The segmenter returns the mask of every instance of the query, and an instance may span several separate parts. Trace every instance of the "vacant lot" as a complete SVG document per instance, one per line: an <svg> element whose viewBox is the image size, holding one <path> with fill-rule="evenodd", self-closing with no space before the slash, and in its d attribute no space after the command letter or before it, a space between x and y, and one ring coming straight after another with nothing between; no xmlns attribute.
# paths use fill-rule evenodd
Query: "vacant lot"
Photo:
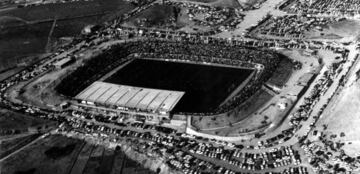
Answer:
<svg viewBox="0 0 360 174"><path fill-rule="evenodd" d="M157 4L145 10L139 14L129 19L131 20L125 24L127 25L139 27L158 27L163 28L172 26L175 27L176 25L176 20L180 11L181 10L177 7L169 5L165 5Z"/></svg>
<svg viewBox="0 0 360 174"><path fill-rule="evenodd" d="M0 81L4 80L13 75L19 73L22 69L23 71L24 67L16 67L18 68L14 68L8 69L4 71L0 72Z"/></svg>
<svg viewBox="0 0 360 174"><path fill-rule="evenodd" d="M351 86L352 87L345 88L343 92L339 94L337 100L329 106L328 110L325 111L322 117L317 125L319 125L318 129L322 130L322 125L326 125L329 127L324 131L328 136L332 135L336 135L335 141L340 141L345 143L344 149L346 153L352 156L358 156L360 151L360 137L359 130L360 119L359 115L360 111L360 83L358 82ZM343 132L345 136L339 136Z"/></svg>
<svg viewBox="0 0 360 174"><path fill-rule="evenodd" d="M26 25L14 27L8 27L1 29L0 34L0 50L0 71L8 68L13 67L22 62L26 62L27 57L34 57L39 54L45 53L45 47L47 43L47 37L50 31L51 23L41 23L43 24L30 25Z"/></svg>
<svg viewBox="0 0 360 174"><path fill-rule="evenodd" d="M63 19L77 17L93 15L100 14L104 14L115 11L121 11L124 13L134 8L134 6L129 3L125 1L119 0L94 0L92 1L82 1L62 3L55 3L47 4L36 6L31 7L19 8L13 10L2 12L0 12L0 16L11 16L20 18L26 21L38 21L57 18L58 19Z"/></svg>
<svg viewBox="0 0 360 174"><path fill-rule="evenodd" d="M185 94L174 110L182 112L205 112L214 110L225 100L227 96L243 82L254 70L234 68L184 63L169 62L153 60L136 59L104 81L104 82L126 85L150 88L171 90L180 91L185 91Z"/></svg>
<svg viewBox="0 0 360 174"><path fill-rule="evenodd" d="M131 10L136 7L129 3L121 0L96 0L92 1L83 1L41 5L32 7L18 8L12 10L0 12L0 71L14 66L25 61L30 62L36 60L37 56L46 52L46 48L50 48L57 45L56 41L61 37L72 37L78 35L85 26L98 24L114 17L114 16L123 14ZM49 35L52 25L55 17L57 20L53 33L50 37ZM48 36L50 41L48 46Z"/></svg>
<svg viewBox="0 0 360 174"><path fill-rule="evenodd" d="M40 136L40 134L31 134L31 135L16 137L18 138L9 138L5 140L0 140L0 159L10 154L20 148L24 146L34 140Z"/></svg>
<svg viewBox="0 0 360 174"><path fill-rule="evenodd" d="M74 139L70 139L62 136L51 136L44 139L38 141L26 148L22 151L12 156L4 161L2 167L2 173L18 173L25 172L46 174L44 173L59 174L67 174L69 169L74 162L78 154L84 143L82 141Z"/></svg>
<svg viewBox="0 0 360 174"><path fill-rule="evenodd" d="M326 26L325 25L321 31L314 29L310 31L306 32L306 37L310 39L318 39L331 40L335 40L343 42L346 42L355 40L359 40L360 32L359 28L360 26L360 22L357 20L344 20L332 23L331 23Z"/></svg>
<svg viewBox="0 0 360 174"><path fill-rule="evenodd" d="M21 151L12 155L4 161L2 163L1 173L18 174L86 174L90 173L97 174L128 174L130 173L145 174L153 173L147 169L145 169L139 164L126 157L121 150L108 149L101 146L97 146L85 143L84 141L65 137L58 135L52 135L50 136L36 141ZM1 152L6 149L12 149L12 145L16 146L16 144L33 137L34 136L25 136L18 139L14 137L13 141L2 143L0 147Z"/></svg>
<svg viewBox="0 0 360 174"><path fill-rule="evenodd" d="M19 133L28 131L29 126L30 127L34 127L47 123L48 121L32 117L17 113L4 109L0 109L0 135L4 134L8 134L5 132L9 131L13 132L15 131Z"/></svg>

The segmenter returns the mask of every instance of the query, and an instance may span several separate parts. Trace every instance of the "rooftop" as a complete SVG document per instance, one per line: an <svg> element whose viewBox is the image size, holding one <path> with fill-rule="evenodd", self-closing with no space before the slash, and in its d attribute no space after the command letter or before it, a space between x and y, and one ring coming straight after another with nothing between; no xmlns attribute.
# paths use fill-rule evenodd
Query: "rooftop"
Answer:
<svg viewBox="0 0 360 174"><path fill-rule="evenodd" d="M178 91L163 90L138 87L114 84L97 81L78 94L75 98L79 100L100 104L128 108L136 108L142 110L146 110L158 112L170 112L175 106L184 94L184 92Z"/></svg>

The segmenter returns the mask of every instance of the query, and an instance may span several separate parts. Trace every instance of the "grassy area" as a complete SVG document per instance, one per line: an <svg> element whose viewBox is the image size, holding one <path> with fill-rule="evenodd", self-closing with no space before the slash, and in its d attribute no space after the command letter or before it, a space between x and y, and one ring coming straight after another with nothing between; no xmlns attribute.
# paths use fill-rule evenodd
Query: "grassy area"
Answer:
<svg viewBox="0 0 360 174"><path fill-rule="evenodd" d="M287 58L283 58L280 62L277 69L276 70L273 74L271 78L267 81L267 85L268 84L272 86L283 87L287 82L291 76L292 75L293 67L294 66L291 60Z"/></svg>
<svg viewBox="0 0 360 174"><path fill-rule="evenodd" d="M59 19L69 18L83 16L108 13L114 11L122 11L124 12L129 11L135 7L128 2L120 0L95 0L93 1L79 1L63 3L53 3L36 6L30 7L18 8L10 11L0 12L0 16L12 16L20 18L27 21L34 21L50 19L56 18Z"/></svg>
<svg viewBox="0 0 360 174"><path fill-rule="evenodd" d="M82 173L92 152L94 148L94 146L89 144L86 144L82 149L74 165L71 170L71 174L77 174Z"/></svg>
<svg viewBox="0 0 360 174"><path fill-rule="evenodd" d="M339 141L345 143L343 148L346 153L351 156L359 155L360 149L360 137L359 130L360 119L359 115L360 111L360 83L358 82L348 88L345 88L341 94L337 96L337 98L334 103L330 103L327 110L323 114L323 115L318 122L317 125L319 125L316 129L322 132L328 136L335 135L336 138L332 139L335 142ZM324 130L322 125L326 125L326 130ZM343 133L343 136L339 136Z"/></svg>
<svg viewBox="0 0 360 174"><path fill-rule="evenodd" d="M114 151L110 149L105 149L104 153L103 154L102 162L101 163L100 162L99 173L103 173L106 174L110 173L113 167L114 163Z"/></svg>
<svg viewBox="0 0 360 174"><path fill-rule="evenodd" d="M103 158L104 148L105 147L97 146L92 152L90 157L87 163L83 172L83 174L96 174L100 169L101 162Z"/></svg>
<svg viewBox="0 0 360 174"><path fill-rule="evenodd" d="M360 35L360 29L359 31L360 23L360 22L356 20L344 20L340 21L331 23L326 26L325 27L324 25L322 30L318 30L314 29L305 33L306 34L306 38L313 39L317 39L338 40L343 40L344 42L349 40L358 39Z"/></svg>
<svg viewBox="0 0 360 174"><path fill-rule="evenodd" d="M114 165L112 169L111 174L120 174L124 165L124 164L123 160L125 159L125 155L122 151L118 150L116 150L115 153L114 161Z"/></svg>
<svg viewBox="0 0 360 174"><path fill-rule="evenodd" d="M2 158L10 154L20 148L24 146L34 140L40 136L40 134L32 134L32 135L17 137L19 138L8 139L1 141L0 142L0 158Z"/></svg>
<svg viewBox="0 0 360 174"><path fill-rule="evenodd" d="M32 7L18 8L12 10L0 12L0 39L0 67L0 71L15 66L20 63L34 61L41 54L45 53L48 40L48 37L54 18L58 19L51 38L50 46L55 46L57 40L61 37L72 37L78 35L85 26L90 25L98 24L110 19L116 15L120 15L129 11L136 7L130 3L122 0L96 0L92 1L83 1L41 5ZM47 22L32 24L26 22L34 22L45 21Z"/></svg>
<svg viewBox="0 0 360 174"><path fill-rule="evenodd" d="M123 164L122 173L120 174L130 174L128 173L135 174L154 174L154 172L150 171L147 169L143 168L141 164L137 162L132 160L126 156L124 156L123 160Z"/></svg>
<svg viewBox="0 0 360 174"><path fill-rule="evenodd" d="M48 121L36 118L13 112L10 111L5 109L1 109L0 112L0 134L1 136L1 132L12 131L16 130L19 132L24 132L28 131L28 128L31 127L35 127L43 124L48 123Z"/></svg>
<svg viewBox="0 0 360 174"><path fill-rule="evenodd" d="M82 141L74 139L70 139L62 136L51 136L44 139L38 141L26 148L22 151L12 156L4 161L2 167L2 173L18 173L32 171L35 173L39 173L64 174L68 174L68 166L72 165L74 161L74 157L77 157L78 153L81 149L84 143ZM66 147L75 143L75 147L65 155L60 156L57 158L50 158L46 153L49 149L56 148L61 148Z"/></svg>
<svg viewBox="0 0 360 174"><path fill-rule="evenodd" d="M141 164L137 163L126 157L124 153L120 150L108 149L102 146L97 146L88 144L81 140L69 138L58 135L52 135L50 136L35 142L28 147L6 159L2 164L2 173L18 173L57 174L100 174L104 173L119 174L127 174L131 173L138 174L150 174L152 172L142 167ZM9 142L2 142L0 148L1 152L9 149L13 149L16 144L20 143L30 138L34 138L33 136L29 136L17 139L16 138Z"/></svg>
<svg viewBox="0 0 360 174"><path fill-rule="evenodd" d="M129 19L129 22L126 22L125 25L133 26L138 27L158 27L162 28L171 27L176 27L176 20L179 14L180 10L177 6L166 5L157 4L145 10L139 14Z"/></svg>
<svg viewBox="0 0 360 174"><path fill-rule="evenodd" d="M261 88L258 92L257 92L238 108L236 113L234 114L229 114L225 116L205 117L193 117L192 120L192 126L193 126L200 129L207 129L221 127L230 127L239 122L250 116L256 112L270 100L273 96Z"/></svg>
<svg viewBox="0 0 360 174"><path fill-rule="evenodd" d="M23 67L18 67L14 68L8 69L0 73L0 81L1 81L11 76L16 74L25 68Z"/></svg>
<svg viewBox="0 0 360 174"><path fill-rule="evenodd" d="M51 27L51 23L41 23L43 24L29 25L14 27L9 27L3 28L0 32L0 48L0 71L8 68L13 67L22 62L26 62L27 57L29 57L44 53L45 51L45 47L47 43L47 37L49 33ZM36 57L32 58L36 60Z"/></svg>

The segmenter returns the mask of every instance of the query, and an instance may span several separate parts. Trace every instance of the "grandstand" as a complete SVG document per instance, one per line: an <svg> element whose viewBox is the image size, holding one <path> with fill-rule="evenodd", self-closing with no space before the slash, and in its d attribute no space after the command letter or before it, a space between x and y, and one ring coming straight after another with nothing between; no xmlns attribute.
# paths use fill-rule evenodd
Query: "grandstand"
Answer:
<svg viewBox="0 0 360 174"><path fill-rule="evenodd" d="M169 114L184 94L184 92L178 91L162 90L137 87L132 86L120 85L96 81L91 85L77 95L75 98L84 104L91 105L112 107L117 109L126 110L133 110L163 114Z"/></svg>
<svg viewBox="0 0 360 174"><path fill-rule="evenodd" d="M87 61L66 77L57 85L56 90L62 95L73 98L84 104L75 103L80 109L85 108L118 113L132 116L143 115L147 117L171 119L170 115L210 115L221 114L232 111L258 91L273 75L282 59L279 55L271 51L237 46L219 46L215 44L206 44L186 43L152 40L148 41L129 42L112 46L106 51ZM133 60L121 68L115 69L131 59ZM165 115L157 113L172 113ZM160 93L149 92L153 90ZM156 93L158 97L152 97ZM263 68L255 68L259 66ZM112 88L109 86L117 86Z"/></svg>

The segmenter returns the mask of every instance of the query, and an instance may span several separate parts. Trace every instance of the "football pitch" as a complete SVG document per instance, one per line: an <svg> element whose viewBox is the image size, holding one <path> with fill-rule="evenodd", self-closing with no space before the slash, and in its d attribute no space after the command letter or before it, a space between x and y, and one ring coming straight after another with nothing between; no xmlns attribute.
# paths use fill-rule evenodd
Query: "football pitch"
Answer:
<svg viewBox="0 0 360 174"><path fill-rule="evenodd" d="M251 75L254 70L235 67L231 67L215 65L210 65L190 63L172 62L158 60L140 59L136 59L131 62L113 74L108 78L103 81L110 83L140 87L157 89L181 91L185 92L185 94L174 109L173 112L194 112L198 113L203 112L212 112L238 87Z"/></svg>

